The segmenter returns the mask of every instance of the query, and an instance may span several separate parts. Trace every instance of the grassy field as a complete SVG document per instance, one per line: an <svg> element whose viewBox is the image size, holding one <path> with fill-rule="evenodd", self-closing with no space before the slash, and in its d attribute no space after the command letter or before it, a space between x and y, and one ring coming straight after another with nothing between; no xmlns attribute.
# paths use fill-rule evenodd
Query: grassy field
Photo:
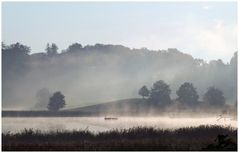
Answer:
<svg viewBox="0 0 239 153"><path fill-rule="evenodd" d="M2 134L2 151L30 151L81 151L79 150L91 151L95 150L102 151L122 151L120 150L134 151L147 150L145 151L156 150L160 151L163 150L179 151L196 150L196 151L203 150L226 150L237 151L237 130L230 127L210 126L201 126L195 127L182 128L174 130L167 130L144 127L139 127L122 130L114 130L95 134L89 131L62 131L48 132L34 131L30 129L14 134L9 132Z"/></svg>
<svg viewBox="0 0 239 153"><path fill-rule="evenodd" d="M197 117L208 116L206 117L222 114L222 112L226 110L229 115L234 118L238 117L237 116L237 112L236 107L230 105L226 105L222 107L217 107L205 104L201 102L197 105L193 107L189 107L182 105L178 105L177 101L170 105L166 106L151 105L146 99L138 98L131 98L129 99L124 99L108 102L103 102L98 104L87 106L82 107L66 108L59 111L39 110L2 110L2 117L78 117L101 116L113 115L124 116L159 116L166 115L166 116L174 114L178 117L182 116Z"/></svg>

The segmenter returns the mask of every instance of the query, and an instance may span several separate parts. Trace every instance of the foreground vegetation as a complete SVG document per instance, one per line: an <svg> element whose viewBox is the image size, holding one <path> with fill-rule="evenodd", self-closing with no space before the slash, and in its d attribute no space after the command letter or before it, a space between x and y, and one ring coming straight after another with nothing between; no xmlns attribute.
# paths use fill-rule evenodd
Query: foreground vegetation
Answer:
<svg viewBox="0 0 239 153"><path fill-rule="evenodd" d="M102 151L113 150L174 150L226 150L237 151L237 130L230 127L212 126L200 126L196 127L181 128L174 130L166 130L147 127L139 127L121 130L115 130L97 133L93 133L89 131L61 131L43 132L38 130L26 129L22 132L13 134L9 132L2 134L2 151L27 151L29 150L34 151L45 151L49 150L54 151L60 150L62 151L66 150L71 151L83 150L87 151L96 150Z"/></svg>

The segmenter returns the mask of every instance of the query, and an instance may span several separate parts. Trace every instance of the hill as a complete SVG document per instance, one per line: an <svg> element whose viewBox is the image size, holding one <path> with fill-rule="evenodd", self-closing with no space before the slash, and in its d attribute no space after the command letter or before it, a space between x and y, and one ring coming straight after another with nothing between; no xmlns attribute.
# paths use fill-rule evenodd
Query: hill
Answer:
<svg viewBox="0 0 239 153"><path fill-rule="evenodd" d="M13 110L6 110L2 111L2 116L5 117L82 117L87 116L87 117L91 116L95 116L116 115L139 115L139 112L143 112L143 110L147 108L148 104L149 103L145 100L137 98L134 98L130 99L126 99L108 102L99 104L82 107L79 107L71 109L65 109L58 111L38 110L17 110L19 111Z"/></svg>
<svg viewBox="0 0 239 153"><path fill-rule="evenodd" d="M171 98L175 98L177 89L185 82L192 82L198 93L201 99L209 86L214 86L222 90L225 96L227 103L235 104L237 95L237 56L236 52L229 63L224 63L220 59L207 62L201 59L195 59L190 55L173 48L165 50L150 50L146 48L136 49L131 49L122 45L100 44L82 46L80 43L74 43L60 53L54 52L44 52L31 54L30 47L17 43L16 44L6 45L2 48L2 107L10 109L18 108L28 110L34 107L39 109L46 108L49 96L56 91L60 91L66 96L66 103L70 106L81 106L94 105L101 101L110 101L114 99L124 99L128 97L137 97L139 88L145 85L150 89L153 83L159 80L163 80L170 85L171 93Z"/></svg>
<svg viewBox="0 0 239 153"><path fill-rule="evenodd" d="M147 105L147 101L143 99L137 98L134 98L130 99L125 99L114 101L104 103L88 106L65 110L66 111L77 111L82 112L80 111L86 112L90 112L100 114L106 114L104 115L111 114L122 114L127 113L127 114L131 113L133 114L138 112L142 110L140 109L144 109L142 108Z"/></svg>

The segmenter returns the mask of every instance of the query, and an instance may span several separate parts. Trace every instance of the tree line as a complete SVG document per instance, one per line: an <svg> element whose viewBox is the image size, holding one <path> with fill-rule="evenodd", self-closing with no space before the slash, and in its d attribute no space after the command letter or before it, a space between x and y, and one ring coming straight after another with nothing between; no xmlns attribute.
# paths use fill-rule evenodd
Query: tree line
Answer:
<svg viewBox="0 0 239 153"><path fill-rule="evenodd" d="M188 82L183 83L176 92L177 96L178 97L174 100L170 99L171 90L169 85L162 80L159 80L153 84L153 87L149 90L145 85L139 89L139 95L141 95L144 100L146 96L147 97L147 101L152 104L155 105L164 106L172 104L173 101L179 102L180 104L191 107L197 106L200 102L199 100L199 96L196 90L196 89L192 83ZM206 92L203 97L203 103L211 105L215 107L220 107L225 105L225 98L222 91L214 86L210 86Z"/></svg>
<svg viewBox="0 0 239 153"><path fill-rule="evenodd" d="M163 81L164 80L159 80L153 84L153 87L149 90L145 85L139 89L139 93L143 98L144 100L146 96L148 98L146 99L149 103L149 105L158 106L165 106L169 105L173 103L173 100L170 98L171 90L168 84ZM176 92L177 96L178 96L174 101L178 102L183 105L186 106L193 107L197 106L200 102L199 101L199 96L195 88L192 83L188 82L184 82L179 88ZM225 105L225 98L222 91L221 90L217 88L212 86L213 87L209 87L203 97L203 102L212 106L217 107L221 107ZM65 97L60 91L56 91L49 99L49 102L47 108L51 111L57 111L62 108L66 105L65 101Z"/></svg>
<svg viewBox="0 0 239 153"><path fill-rule="evenodd" d="M123 97L136 97L138 94L138 85L142 83L148 84L160 78L170 84L171 91L176 91L181 82L193 82L197 89L198 95L203 95L208 86L214 86L221 90L228 104L235 104L237 97L237 51L227 64L221 60L212 60L207 62L201 59L197 59L188 54L182 53L176 49L158 50L148 50L147 48L133 49L120 45L103 44L87 45L83 46L79 43L74 43L62 50L58 48L57 44L53 43L46 44L45 50L41 50L37 52L33 50L28 46L20 43L16 43L8 45L2 43L2 106L8 108L34 106L36 101L36 94L41 89L46 88L52 91L61 91L67 97L71 97L69 104L75 106L80 104L85 105L96 104L97 101L105 101L108 99L119 99ZM159 95L153 95L147 98L152 100L157 99ZM166 101L175 101L168 96ZM157 90L152 90L151 93L157 92ZM183 98L182 96L178 101Z"/></svg>

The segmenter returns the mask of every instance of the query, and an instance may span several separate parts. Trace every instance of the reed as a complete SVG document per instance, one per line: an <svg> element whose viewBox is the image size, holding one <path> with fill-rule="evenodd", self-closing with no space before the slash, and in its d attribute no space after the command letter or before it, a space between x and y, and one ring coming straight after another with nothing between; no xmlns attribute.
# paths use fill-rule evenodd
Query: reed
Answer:
<svg viewBox="0 0 239 153"><path fill-rule="evenodd" d="M195 151L203 150L237 150L237 129L230 127L223 127L214 125L212 126L208 126L202 125L204 126L179 128L174 130L170 129L156 129L152 127L138 127L127 129L118 130L118 129L113 130L104 132L94 133L90 131L86 130L60 131L55 131L43 132L39 130L26 129L19 133L12 133L10 132L2 133L2 150L5 151L66 151L91 151L95 150L102 151L109 151L107 150L115 151L126 150L130 151L151 150L172 150L170 151L179 150L197 150ZM216 139L218 135L228 135L227 139L230 140L229 146L220 147L216 147L217 143Z"/></svg>

